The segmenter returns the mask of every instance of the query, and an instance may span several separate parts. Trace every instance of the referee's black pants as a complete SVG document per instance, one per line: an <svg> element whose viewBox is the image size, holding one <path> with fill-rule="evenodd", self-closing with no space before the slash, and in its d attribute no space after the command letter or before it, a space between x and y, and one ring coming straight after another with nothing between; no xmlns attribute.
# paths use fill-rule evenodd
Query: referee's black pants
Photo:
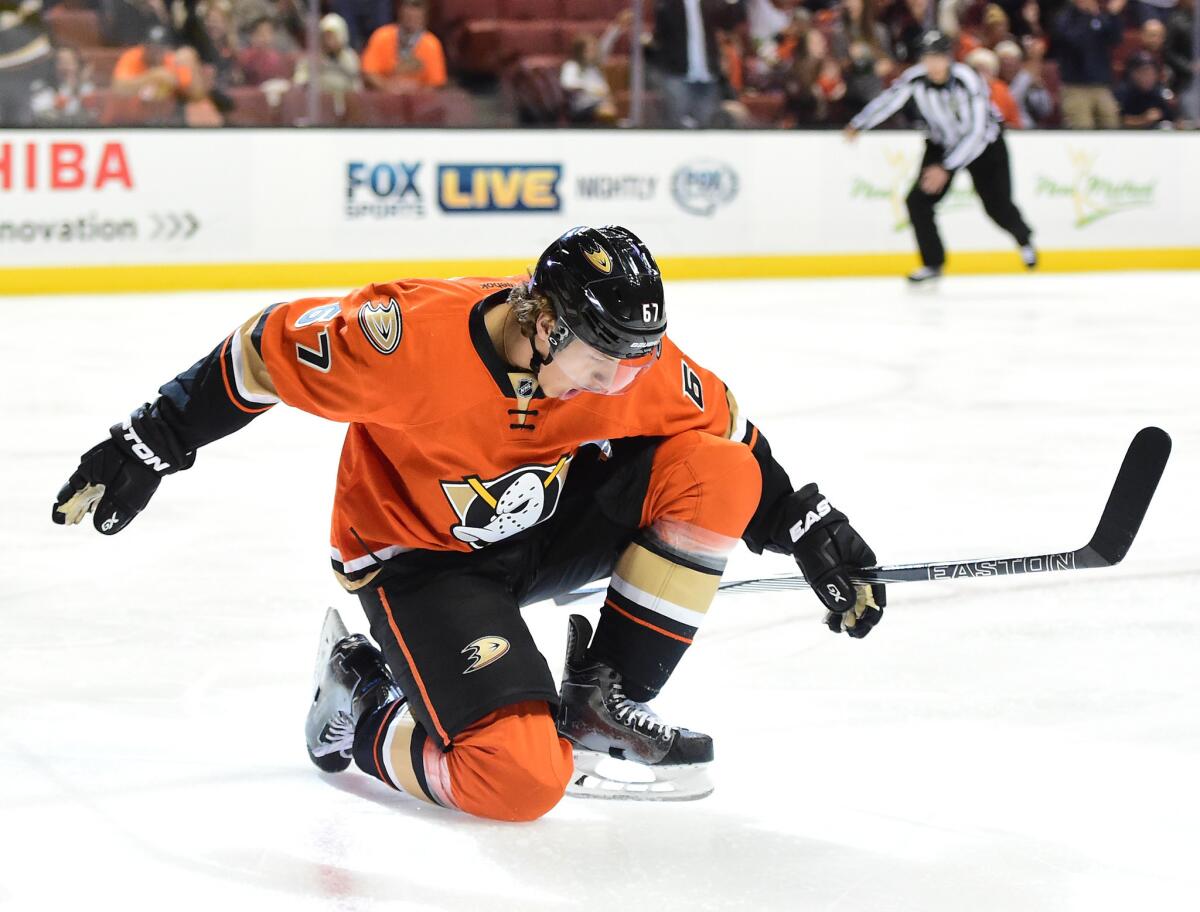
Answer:
<svg viewBox="0 0 1200 912"><path fill-rule="evenodd" d="M1009 158L1004 138L1001 133L976 159L966 166L987 215L1001 228L1011 234L1020 246L1029 243L1031 231L1013 202ZM922 261L927 266L941 268L945 261L945 250L938 232L934 216L935 207L948 191L957 172L952 171L942 190L936 194L927 194L920 188L920 174L928 166L942 163L944 148L928 140L918 177L906 200L910 221L914 229Z"/></svg>

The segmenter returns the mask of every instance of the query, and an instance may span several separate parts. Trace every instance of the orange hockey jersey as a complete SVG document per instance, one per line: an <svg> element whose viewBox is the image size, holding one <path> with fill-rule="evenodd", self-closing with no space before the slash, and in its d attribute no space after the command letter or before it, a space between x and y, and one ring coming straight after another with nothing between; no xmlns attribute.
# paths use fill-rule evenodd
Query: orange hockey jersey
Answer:
<svg viewBox="0 0 1200 912"><path fill-rule="evenodd" d="M266 309L230 336L220 351L221 374L230 402L249 417L279 401L349 425L339 467L331 533L333 566L350 589L376 567L372 553L383 560L408 549L479 550L552 517L578 448L585 443L637 436L667 436L693 429L744 440L749 435L724 384L665 338L661 358L621 396L580 395L566 400L543 397L534 375L502 361L483 322L485 310L504 301L517 278L467 278L451 280L410 280L367 286L340 299L308 298Z"/></svg>

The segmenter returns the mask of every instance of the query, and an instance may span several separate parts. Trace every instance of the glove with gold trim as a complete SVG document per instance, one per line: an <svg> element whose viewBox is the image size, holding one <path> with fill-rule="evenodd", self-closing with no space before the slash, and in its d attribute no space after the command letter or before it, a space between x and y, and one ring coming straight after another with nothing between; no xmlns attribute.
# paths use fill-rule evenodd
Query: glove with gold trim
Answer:
<svg viewBox="0 0 1200 912"><path fill-rule="evenodd" d="M93 526L102 534L111 535L121 531L148 504L163 476L191 467L196 453L185 449L162 415L159 402L152 406L147 403L133 412L130 417L110 429L110 438L96 445L81 457L79 466L59 492L52 509L52 520L57 524L76 524L94 510Z"/></svg>
<svg viewBox="0 0 1200 912"><path fill-rule="evenodd" d="M785 498L775 540L790 543L792 554L810 586L828 610L824 621L833 633L845 632L853 638L864 638L881 619L886 601L886 593L884 584L855 586L850 578L854 570L875 565L875 554L840 510L834 509L813 483L809 484Z"/></svg>

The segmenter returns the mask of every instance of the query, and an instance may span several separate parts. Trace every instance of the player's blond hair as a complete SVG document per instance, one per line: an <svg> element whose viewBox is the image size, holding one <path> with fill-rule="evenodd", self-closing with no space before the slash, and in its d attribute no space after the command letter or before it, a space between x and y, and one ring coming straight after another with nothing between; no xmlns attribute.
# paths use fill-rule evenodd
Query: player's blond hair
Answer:
<svg viewBox="0 0 1200 912"><path fill-rule="evenodd" d="M553 306L546 296L532 290L530 282L516 284L510 291L508 300L523 336L532 340L536 334L537 320L544 314L554 320L555 314Z"/></svg>

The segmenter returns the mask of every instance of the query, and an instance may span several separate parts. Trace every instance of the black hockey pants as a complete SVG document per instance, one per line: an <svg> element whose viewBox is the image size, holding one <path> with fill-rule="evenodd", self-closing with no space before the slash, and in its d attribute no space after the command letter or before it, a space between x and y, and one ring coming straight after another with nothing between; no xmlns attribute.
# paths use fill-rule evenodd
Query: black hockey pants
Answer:
<svg viewBox="0 0 1200 912"><path fill-rule="evenodd" d="M1029 242L1031 231L1013 202L1009 158L1004 138L1002 134L972 162L966 166L987 215L1000 227L1013 236L1019 246ZM945 263L945 252L934 218L935 207L948 191L957 172L950 172L950 178L939 193L932 195L925 193L920 187L920 173L906 200L908 210L923 263L927 266L940 268ZM944 150L936 144L927 142L920 170L942 162Z"/></svg>

